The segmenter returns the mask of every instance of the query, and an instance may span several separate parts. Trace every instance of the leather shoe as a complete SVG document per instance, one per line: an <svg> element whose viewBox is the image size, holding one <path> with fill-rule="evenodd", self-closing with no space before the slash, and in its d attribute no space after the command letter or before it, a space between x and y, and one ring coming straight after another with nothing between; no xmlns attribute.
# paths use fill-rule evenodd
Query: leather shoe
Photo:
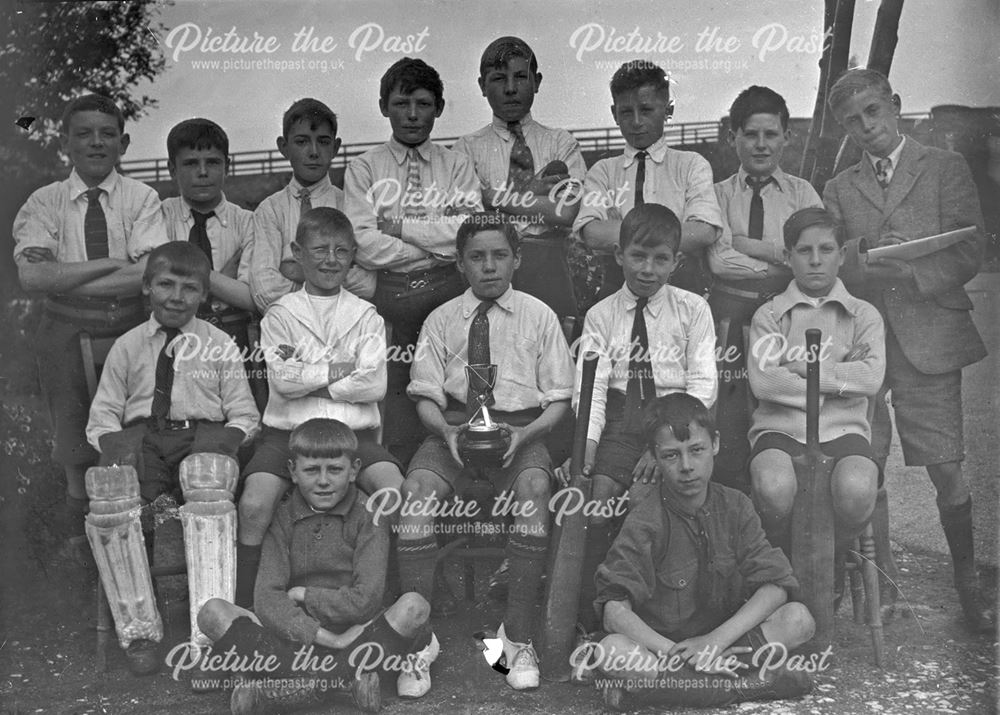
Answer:
<svg viewBox="0 0 1000 715"><path fill-rule="evenodd" d="M159 659L156 642L146 639L140 639L130 643L126 651L126 655L130 672L134 675L138 676L153 675L159 668Z"/></svg>
<svg viewBox="0 0 1000 715"><path fill-rule="evenodd" d="M985 602L977 583L969 581L955 583L966 626L969 631L978 634L985 634L994 633L996 628L996 619L995 612Z"/></svg>

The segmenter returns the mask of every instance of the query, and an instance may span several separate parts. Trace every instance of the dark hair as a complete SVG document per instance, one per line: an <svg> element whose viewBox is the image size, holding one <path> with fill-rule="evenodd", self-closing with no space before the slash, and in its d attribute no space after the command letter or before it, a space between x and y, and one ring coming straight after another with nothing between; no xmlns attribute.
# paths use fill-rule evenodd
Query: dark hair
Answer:
<svg viewBox="0 0 1000 715"><path fill-rule="evenodd" d="M485 77L489 70L503 68L511 58L518 57L528 60L530 73L538 73L538 65L536 56L526 42L520 38L512 36L503 36L490 43L484 51L480 61L480 77Z"/></svg>
<svg viewBox="0 0 1000 715"><path fill-rule="evenodd" d="M72 116L78 113L88 111L97 111L116 118L120 133L124 133L125 120L124 115L119 107L111 98L94 93L80 96L70 101L65 108L61 118L61 131L67 134Z"/></svg>
<svg viewBox="0 0 1000 715"><path fill-rule="evenodd" d="M180 149L205 150L217 149L223 154L227 167L229 163L229 142L228 137L223 129L213 121L203 118L194 118L180 122L171 129L167 138L167 146L168 160L174 162Z"/></svg>
<svg viewBox="0 0 1000 715"><path fill-rule="evenodd" d="M357 437L347 425L337 420L322 418L314 418L303 422L291 432L288 445L292 460L298 457L321 459L334 459L344 456L353 461L358 449Z"/></svg>
<svg viewBox="0 0 1000 715"><path fill-rule="evenodd" d="M663 205L652 203L643 203L627 213L621 224L619 234L619 247L624 251L630 244L651 247L667 244L675 255L679 250L681 234L680 222L675 213Z"/></svg>
<svg viewBox="0 0 1000 715"><path fill-rule="evenodd" d="M690 438L690 425L694 424L702 427L714 438L716 431L715 421L707 407L697 398L686 393L676 392L657 398L646 407L643 416L643 429L646 440L651 449L655 447L656 435L662 427L667 426L679 442L687 442Z"/></svg>
<svg viewBox="0 0 1000 715"><path fill-rule="evenodd" d="M292 126L300 120L308 120L310 124L310 129L314 130L323 123L328 123L332 130L333 136L336 137L338 128L337 116L327 105L320 101L312 98L303 98L294 102L284 114L282 120L282 136L287 139Z"/></svg>
<svg viewBox="0 0 1000 715"><path fill-rule="evenodd" d="M734 132L745 127L747 121L753 114L772 114L778 116L783 130L787 130L789 121L789 111L784 98L772 89L764 86L753 85L743 90L737 97L732 104L729 111L730 125Z"/></svg>
<svg viewBox="0 0 1000 715"><path fill-rule="evenodd" d="M662 92L669 102L669 81L663 68L652 62L645 60L630 60L622 65L614 74L610 83L610 88L613 99L624 92L638 89L646 85L652 85L658 92Z"/></svg>
<svg viewBox="0 0 1000 715"><path fill-rule="evenodd" d="M205 290L209 289L212 266L204 252L195 244L184 241L171 241L155 247L149 254L143 275L143 284L149 286L157 274L164 272L170 272L182 277L194 277L200 280Z"/></svg>
<svg viewBox="0 0 1000 715"><path fill-rule="evenodd" d="M316 234L327 236L338 234L349 236L352 242L356 247L356 241L352 224L345 214L339 210L331 207L314 207L301 216L294 239L295 243L302 247L305 239L309 236Z"/></svg>
<svg viewBox="0 0 1000 715"><path fill-rule="evenodd" d="M784 246L791 251L797 243L803 231L808 228L817 226L832 229L838 246L843 246L845 242L845 234L843 226L832 214L824 209L816 207L811 207L798 210L787 219L783 227Z"/></svg>
<svg viewBox="0 0 1000 715"><path fill-rule="evenodd" d="M839 77L829 91L828 96L828 106L834 111L852 96L871 88L876 89L884 99L891 102L894 96L892 88L886 76L876 70L857 68L846 71Z"/></svg>
<svg viewBox="0 0 1000 715"><path fill-rule="evenodd" d="M380 82L380 105L386 105L391 92L398 87L400 92L408 95L419 89L426 89L434 95L436 106L440 109L443 105L443 84L437 71L422 60L404 57L392 65L383 75Z"/></svg>
<svg viewBox="0 0 1000 715"><path fill-rule="evenodd" d="M459 228L456 237L456 246L457 254L460 261L467 243L471 238L479 233L487 231L496 231L503 234L515 255L519 253L520 241L516 228L511 221L507 219L505 215L494 212L481 212L469 215L463 222Z"/></svg>

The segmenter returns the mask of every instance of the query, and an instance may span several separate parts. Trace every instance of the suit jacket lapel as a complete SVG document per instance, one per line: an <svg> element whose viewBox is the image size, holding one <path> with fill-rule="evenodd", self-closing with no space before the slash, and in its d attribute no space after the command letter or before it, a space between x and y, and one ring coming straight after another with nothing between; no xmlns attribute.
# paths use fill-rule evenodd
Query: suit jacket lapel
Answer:
<svg viewBox="0 0 1000 715"><path fill-rule="evenodd" d="M862 155L861 159L854 167L852 181L862 195L866 198L882 213L885 203L885 195L883 190L878 183L875 177L874 170L871 165L866 156Z"/></svg>
<svg viewBox="0 0 1000 715"><path fill-rule="evenodd" d="M900 157L899 165L894 172L885 197L885 202L883 213L887 219L912 189L917 179L924 169L922 160L927 150L912 139L907 139L904 145Z"/></svg>

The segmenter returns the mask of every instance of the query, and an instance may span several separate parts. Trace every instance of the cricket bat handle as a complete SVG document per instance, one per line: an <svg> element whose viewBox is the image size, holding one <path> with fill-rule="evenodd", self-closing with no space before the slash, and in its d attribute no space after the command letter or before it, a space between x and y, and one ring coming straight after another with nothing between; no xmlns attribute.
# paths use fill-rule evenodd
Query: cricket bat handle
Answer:
<svg viewBox="0 0 1000 715"><path fill-rule="evenodd" d="M822 337L822 332L814 327L805 331L807 365L806 370L806 438L807 448L810 452L819 453L819 413L820 391L820 352Z"/></svg>

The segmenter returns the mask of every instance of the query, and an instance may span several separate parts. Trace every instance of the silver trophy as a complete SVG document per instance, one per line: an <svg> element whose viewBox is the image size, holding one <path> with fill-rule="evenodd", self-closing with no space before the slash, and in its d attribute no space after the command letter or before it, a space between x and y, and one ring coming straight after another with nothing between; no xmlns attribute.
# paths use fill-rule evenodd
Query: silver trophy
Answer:
<svg viewBox="0 0 1000 715"><path fill-rule="evenodd" d="M471 412L467 427L459 436L459 450L463 460L467 465L482 467L495 467L501 465L502 457L510 446L511 437L508 429L494 422L490 414L487 404L491 402L497 375L497 364L472 364L465 367L469 388L469 408Z"/></svg>

